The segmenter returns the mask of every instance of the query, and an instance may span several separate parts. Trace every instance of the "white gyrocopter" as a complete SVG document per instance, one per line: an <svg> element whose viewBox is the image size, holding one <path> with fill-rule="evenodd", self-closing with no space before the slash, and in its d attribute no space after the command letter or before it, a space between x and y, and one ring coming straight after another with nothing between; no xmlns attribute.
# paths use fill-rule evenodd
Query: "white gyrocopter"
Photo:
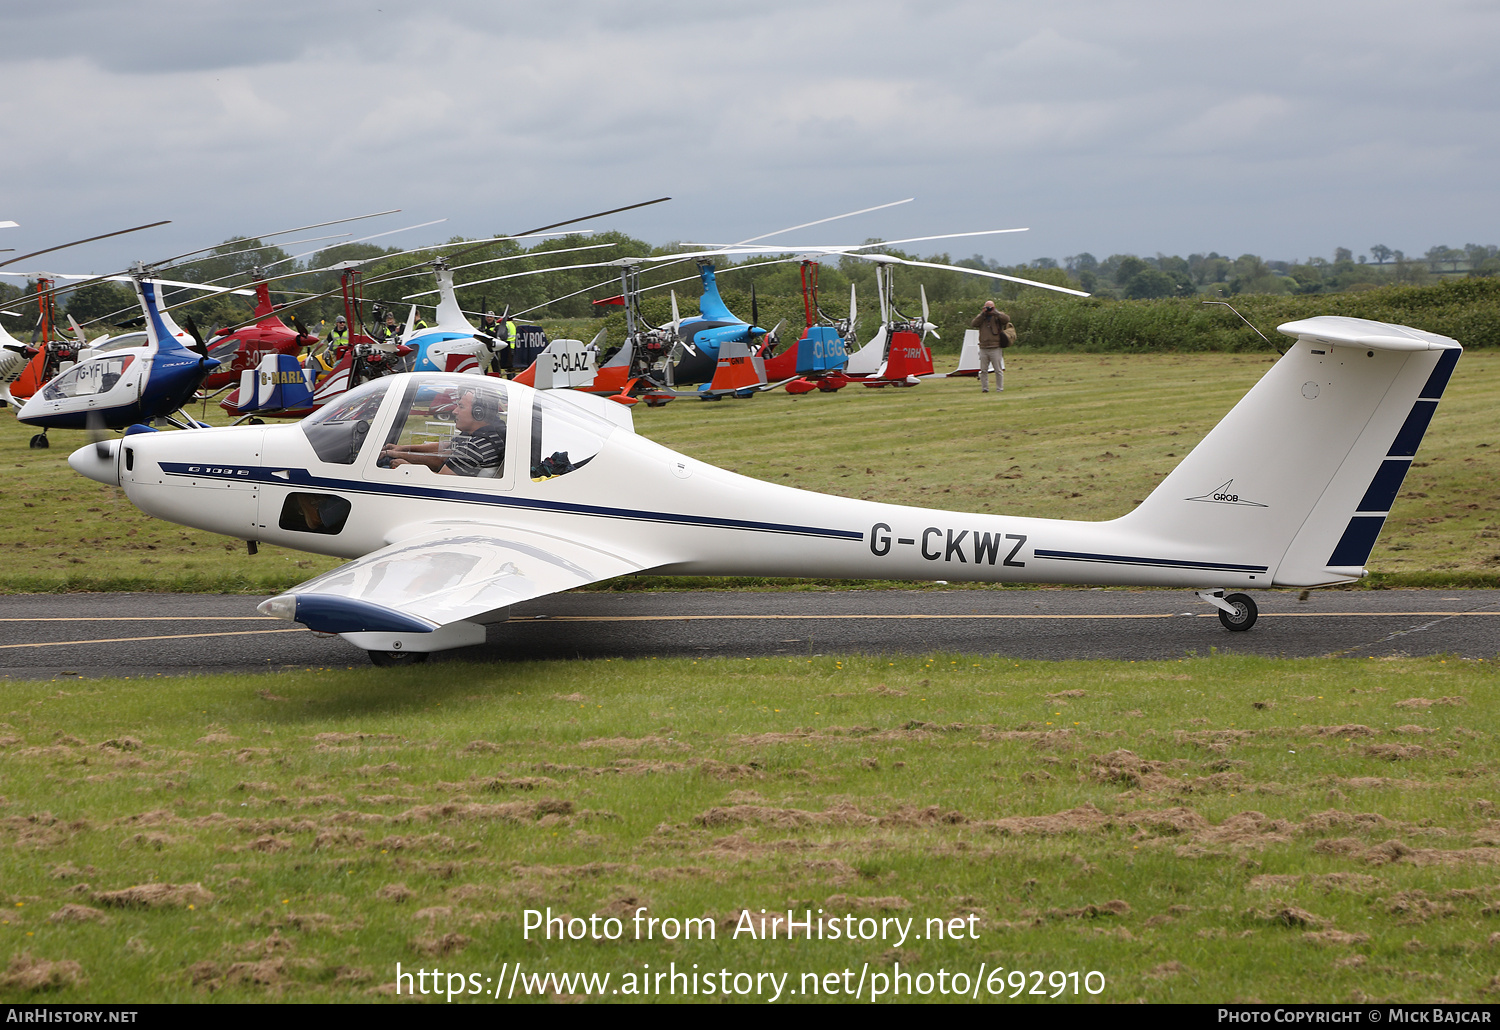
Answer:
<svg viewBox="0 0 1500 1030"><path fill-rule="evenodd" d="M1112 521L1086 522L946 511L823 495L750 479L673 452L633 433L628 409L572 391L542 391L486 377L432 373L375 379L296 424L139 433L77 450L68 460L75 470L102 483L118 484L141 510L166 520L236 538L347 558L349 563L261 603L260 611L347 639L381 665L421 660L428 652L473 645L518 602L633 572L1158 586L1194 589L1230 630L1246 630L1256 621L1257 607L1245 590L1347 583L1359 577L1462 349L1453 339L1397 325L1327 315L1281 325L1296 342L1136 509Z"/></svg>

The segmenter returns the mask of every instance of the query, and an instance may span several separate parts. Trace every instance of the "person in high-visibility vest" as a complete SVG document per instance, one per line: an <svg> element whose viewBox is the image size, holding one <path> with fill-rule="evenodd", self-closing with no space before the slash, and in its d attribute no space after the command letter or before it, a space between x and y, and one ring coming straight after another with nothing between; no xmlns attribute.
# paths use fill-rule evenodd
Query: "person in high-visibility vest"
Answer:
<svg viewBox="0 0 1500 1030"><path fill-rule="evenodd" d="M349 332L345 316L340 314L336 319L334 327L324 340L324 349L336 351L349 343Z"/></svg>
<svg viewBox="0 0 1500 1030"><path fill-rule="evenodd" d="M310 351L304 362L304 367L315 370L318 380L327 375L338 361L338 350L348 345L350 336L345 315L338 315L334 327L323 340Z"/></svg>

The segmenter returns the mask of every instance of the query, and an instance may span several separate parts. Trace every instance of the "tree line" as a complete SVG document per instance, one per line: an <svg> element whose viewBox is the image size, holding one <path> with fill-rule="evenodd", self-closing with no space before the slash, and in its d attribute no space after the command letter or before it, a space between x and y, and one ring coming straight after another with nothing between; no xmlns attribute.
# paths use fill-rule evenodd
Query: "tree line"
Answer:
<svg viewBox="0 0 1500 1030"><path fill-rule="evenodd" d="M655 246L619 232L565 235L533 243L509 239L477 243L456 236L445 248L407 251L365 243L337 246L302 260L252 238L229 239L208 254L159 274L186 281L242 288L263 275L272 278L273 300L319 335L343 312L339 265L357 263L366 322L375 322L377 305L404 323L412 303L430 320L436 296L413 296L436 289L431 262L442 255L454 271L460 303L476 323L487 310L577 334L598 331L577 323L596 320L615 342L623 335L624 319L619 306L598 303L620 293L618 260L660 258L642 264L643 314L657 324L670 318L670 291L676 291L682 315L697 313L698 267L693 259L669 259L688 249L677 243ZM1357 257L1347 248L1336 248L1332 260L1271 261L1249 253L1233 259L1215 252L1183 256L1114 254L1102 260L1085 253L1006 266L978 255L955 261L946 253L924 255L876 245L869 252L999 272L1093 293L1089 302L1017 284L943 271L892 266L897 309L910 317L920 313L920 287L924 288L946 347L961 339L970 312L992 297L1015 309L1018 325L1032 320L1048 346L1065 346L1064 325L1084 333L1079 344L1100 340L1095 328L1084 329L1076 319L1113 303L1229 297L1252 298L1312 297L1490 279L1500 272L1500 247L1467 243L1464 248L1431 247L1419 259L1379 244ZM861 339L872 333L877 309L874 265L847 256L806 268L790 254L715 261L720 290L730 309L749 321L755 308L765 329L783 322L782 339L796 338L804 324L803 274L817 275L821 312L832 319L847 316L851 285L858 292ZM140 314L129 284L101 282L61 295L59 306L94 334L119 332L139 325ZM206 332L250 318L249 298L167 288L163 297ZM18 339L29 339L36 321L35 283L0 286L0 307L19 314L0 316L0 323Z"/></svg>

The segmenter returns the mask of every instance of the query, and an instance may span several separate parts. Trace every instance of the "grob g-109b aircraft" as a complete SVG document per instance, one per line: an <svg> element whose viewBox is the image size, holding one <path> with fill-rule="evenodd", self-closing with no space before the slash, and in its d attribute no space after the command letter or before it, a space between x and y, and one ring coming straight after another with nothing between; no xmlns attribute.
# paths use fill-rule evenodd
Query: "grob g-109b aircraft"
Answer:
<svg viewBox="0 0 1500 1030"><path fill-rule="evenodd" d="M1315 317L1279 327L1297 342L1134 511L1112 521L1084 522L935 510L824 495L749 479L678 454L632 433L629 409L568 390L540 391L487 377L417 372L368 382L297 424L136 433L74 452L69 464L92 479L121 486L139 509L163 519L235 537L348 558L349 563L262 603L260 611L345 637L381 664L421 659L427 652L478 644L514 603L625 574L649 570L673 575L750 575L1148 585L1196 589L1232 631L1250 628L1257 608L1244 589L1329 585L1358 579L1462 350L1452 339L1404 327L1344 317Z"/></svg>

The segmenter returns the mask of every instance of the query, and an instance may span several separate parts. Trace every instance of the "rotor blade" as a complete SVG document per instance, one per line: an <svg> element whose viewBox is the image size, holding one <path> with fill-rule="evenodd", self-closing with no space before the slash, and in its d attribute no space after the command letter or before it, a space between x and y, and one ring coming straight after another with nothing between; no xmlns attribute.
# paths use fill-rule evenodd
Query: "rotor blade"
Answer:
<svg viewBox="0 0 1500 1030"><path fill-rule="evenodd" d="M1028 227L1003 229L934 235L894 240L885 240L857 245L841 245L796 247L788 249L833 253L843 253L877 247L893 246L906 243L987 235L1004 234L1029 231ZM748 251L769 252L781 251L785 248L762 245L751 246L747 243L741 243L725 245L719 244L690 242L682 244L687 246L723 248L727 252L732 252L733 248L743 248Z"/></svg>
<svg viewBox="0 0 1500 1030"><path fill-rule="evenodd" d="M837 220L884 209L912 202L915 198L901 200L809 222L753 237L732 246L739 246L751 243L777 235Z"/></svg>
<svg viewBox="0 0 1500 1030"><path fill-rule="evenodd" d="M562 248L546 251L528 251L518 254L455 266L450 266L450 270L455 271L476 267L483 265L551 255L618 246L618 244L607 243L568 248ZM424 269L410 274L381 279L387 282L430 274L430 270ZM481 301L481 309L485 306Z"/></svg>
<svg viewBox="0 0 1500 1030"><path fill-rule="evenodd" d="M670 200L670 197L664 197L649 201L642 202L552 224L531 229L516 235L523 236L542 232L548 230L592 219L656 204Z"/></svg>
<svg viewBox="0 0 1500 1030"><path fill-rule="evenodd" d="M864 244L850 249L856 250L882 246L892 246L905 243L968 237L983 235L1005 234L1029 231L1029 228L1014 228L934 235Z"/></svg>
<svg viewBox="0 0 1500 1030"><path fill-rule="evenodd" d="M241 239L257 239L262 240L301 231L396 213L402 209L390 209L390 210L311 224L274 232L241 237ZM222 245L222 243L181 254L161 261L150 263L149 267L156 267L173 263L182 259L213 250Z"/></svg>
<svg viewBox="0 0 1500 1030"><path fill-rule="evenodd" d="M1089 297L1089 293L1056 285L988 271L959 266L897 258L887 255L871 255L855 253L850 253L846 256L882 263L902 264L907 266L932 268L947 271L953 271L1032 286L1081 297Z"/></svg>
<svg viewBox="0 0 1500 1030"><path fill-rule="evenodd" d="M268 269L286 261L298 260L337 246L350 245L427 226L439 224L448 220L443 218L402 228L403 229L392 230L346 241L342 244L332 244L328 246L299 254L267 264L264 268Z"/></svg>
<svg viewBox="0 0 1500 1030"><path fill-rule="evenodd" d="M170 219L108 233L26 254L0 263L0 267L22 261L30 258L90 242L130 233L170 223Z"/></svg>
<svg viewBox="0 0 1500 1030"><path fill-rule="evenodd" d="M617 286L619 280L617 276L562 296L552 298L516 313L521 315L546 308L552 304L603 288ZM788 262L795 259L779 258L767 261L754 262L731 266L721 270L716 274L727 274L732 272ZM641 292L674 286L680 284L699 280L700 276L695 274L690 276L642 287ZM618 266L621 262L610 262L606 265Z"/></svg>
<svg viewBox="0 0 1500 1030"><path fill-rule="evenodd" d="M550 273L611 266L614 262L604 262L558 266L550 268L533 269L466 283L455 284L454 289L463 289L511 279ZM440 293L435 289L402 296L402 301ZM366 285L375 282L387 282L386 278L370 280Z"/></svg>

